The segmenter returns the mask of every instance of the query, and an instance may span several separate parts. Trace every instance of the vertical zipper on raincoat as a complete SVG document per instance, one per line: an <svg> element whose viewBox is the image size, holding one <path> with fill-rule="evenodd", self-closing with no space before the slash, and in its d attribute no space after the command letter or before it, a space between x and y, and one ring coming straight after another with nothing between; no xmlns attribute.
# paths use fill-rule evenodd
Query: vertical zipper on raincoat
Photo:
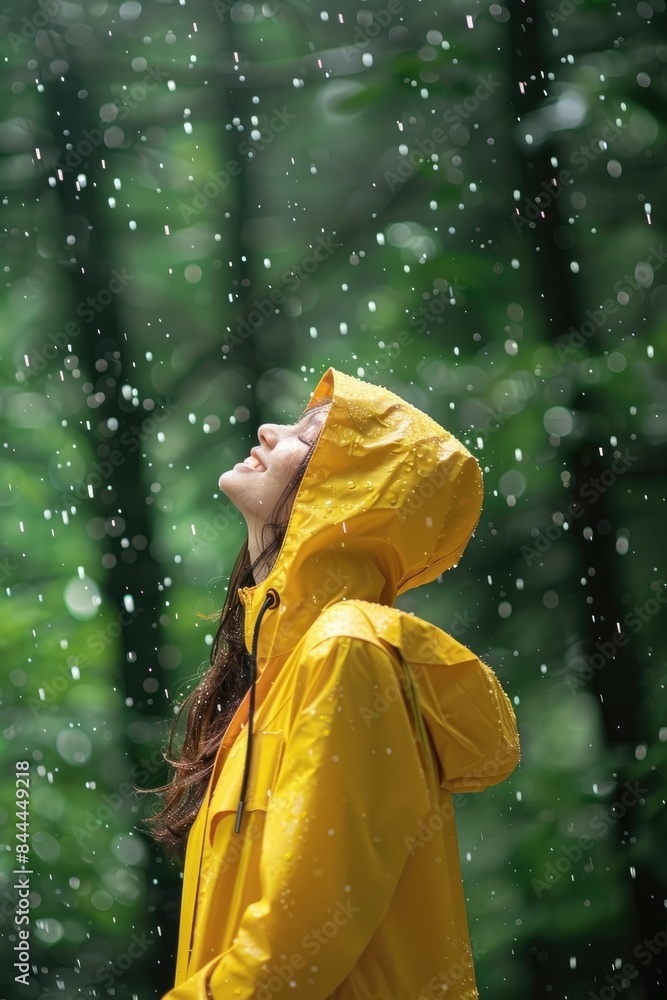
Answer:
<svg viewBox="0 0 667 1000"><path fill-rule="evenodd" d="M402 686L407 696L407 700L413 716L417 741L421 742L428 771L432 770L431 752L427 735L425 730L417 686L415 683L410 665L404 657L400 648L394 647L397 651L403 670L405 682Z"/></svg>
<svg viewBox="0 0 667 1000"><path fill-rule="evenodd" d="M280 602L279 594L274 588L270 588L267 592L265 599L258 614L254 629L251 652L249 656L245 653L246 660L250 665L250 694L249 717L247 725L248 735L243 778L235 826L235 833L239 832L244 807L251 762L253 727L253 720L255 704L256 658L259 629L266 610L277 607Z"/></svg>

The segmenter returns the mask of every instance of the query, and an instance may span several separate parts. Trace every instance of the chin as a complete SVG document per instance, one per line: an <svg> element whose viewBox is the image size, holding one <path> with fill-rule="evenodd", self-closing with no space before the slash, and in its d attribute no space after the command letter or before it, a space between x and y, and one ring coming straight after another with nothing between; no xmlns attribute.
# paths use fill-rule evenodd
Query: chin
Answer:
<svg viewBox="0 0 667 1000"><path fill-rule="evenodd" d="M238 475L233 468L225 472L219 477L218 484L219 488L224 492L229 495L229 491L234 492L234 483Z"/></svg>

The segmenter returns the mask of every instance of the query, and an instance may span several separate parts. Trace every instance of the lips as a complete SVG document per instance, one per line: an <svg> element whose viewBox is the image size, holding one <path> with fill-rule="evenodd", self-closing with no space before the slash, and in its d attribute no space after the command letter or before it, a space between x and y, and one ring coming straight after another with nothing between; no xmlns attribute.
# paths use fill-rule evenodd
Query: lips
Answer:
<svg viewBox="0 0 667 1000"><path fill-rule="evenodd" d="M257 453L257 449L253 447L249 456L245 459L243 463L255 471L262 472L266 472L266 467Z"/></svg>

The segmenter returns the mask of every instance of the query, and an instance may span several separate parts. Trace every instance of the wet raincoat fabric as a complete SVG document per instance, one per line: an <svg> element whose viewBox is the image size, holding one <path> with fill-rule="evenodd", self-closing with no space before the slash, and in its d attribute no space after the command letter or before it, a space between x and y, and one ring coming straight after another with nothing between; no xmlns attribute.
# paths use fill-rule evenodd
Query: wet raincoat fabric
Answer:
<svg viewBox="0 0 667 1000"><path fill-rule="evenodd" d="M513 707L492 670L454 637L415 616L391 607L397 595L432 580L457 563L480 517L483 491L481 469L466 447L426 415L387 390L329 368L308 405L330 398L331 407L297 494L283 545L272 571L260 584L238 591L245 608L245 636L255 678L223 738L204 800L189 833L185 861L175 985L162 1000L267 1000L292 996L300 1000L471 1000L478 997L470 947L451 793L480 791L508 777L520 759L519 741Z"/></svg>

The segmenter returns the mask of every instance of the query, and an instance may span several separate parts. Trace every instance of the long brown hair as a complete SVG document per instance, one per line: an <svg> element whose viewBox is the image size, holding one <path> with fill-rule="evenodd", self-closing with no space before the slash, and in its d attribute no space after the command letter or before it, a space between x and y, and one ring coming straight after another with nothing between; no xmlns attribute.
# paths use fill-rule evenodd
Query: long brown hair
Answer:
<svg viewBox="0 0 667 1000"><path fill-rule="evenodd" d="M244 608L238 595L239 588L255 585L254 572L260 565L265 573L271 568L280 550L288 525L293 502L315 446L315 440L280 497L271 518L262 529L262 551L251 566L247 537L243 543L232 570L218 628L210 651L210 665L196 687L179 707L170 731L167 751L162 751L164 759L173 769L173 774L166 784L154 789L134 788L140 794L154 793L161 796L163 805L159 811L141 820L153 838L180 857L184 856L188 833L203 800L217 751L229 724L250 686L250 678L246 667L244 631ZM179 721L189 703L183 741L178 758L173 755ZM311 407L309 411L330 405L330 399Z"/></svg>

